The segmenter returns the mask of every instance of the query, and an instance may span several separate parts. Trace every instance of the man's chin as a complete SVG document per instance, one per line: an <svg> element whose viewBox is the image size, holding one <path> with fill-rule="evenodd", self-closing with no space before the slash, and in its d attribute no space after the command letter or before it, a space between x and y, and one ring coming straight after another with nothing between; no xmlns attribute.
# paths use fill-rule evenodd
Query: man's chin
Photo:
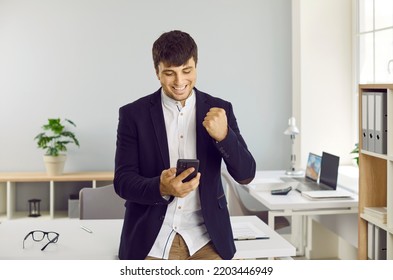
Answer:
<svg viewBox="0 0 393 280"><path fill-rule="evenodd" d="M173 95L175 100L180 101L182 101L188 98L189 94L175 94Z"/></svg>

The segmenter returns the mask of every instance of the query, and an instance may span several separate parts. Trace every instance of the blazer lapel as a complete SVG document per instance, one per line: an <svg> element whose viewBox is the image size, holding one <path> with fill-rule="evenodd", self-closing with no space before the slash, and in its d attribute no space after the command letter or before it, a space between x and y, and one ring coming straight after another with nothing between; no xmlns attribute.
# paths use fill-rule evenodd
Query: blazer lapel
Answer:
<svg viewBox="0 0 393 280"><path fill-rule="evenodd" d="M197 148L197 157L200 161L200 163L206 162L207 154L207 149L206 144L209 142L205 140L210 137L207 132L202 123L205 117L211 106L207 102L204 94L200 92L195 88L196 98L196 127L197 145L196 150ZM200 168L201 174L204 174L204 170L205 166L201 163Z"/></svg>
<svg viewBox="0 0 393 280"><path fill-rule="evenodd" d="M161 101L161 90L159 90L154 94L152 95L151 99L151 103L150 112L154 128L155 135L160 152L162 161L166 169L170 167L170 162L168 146L166 130Z"/></svg>

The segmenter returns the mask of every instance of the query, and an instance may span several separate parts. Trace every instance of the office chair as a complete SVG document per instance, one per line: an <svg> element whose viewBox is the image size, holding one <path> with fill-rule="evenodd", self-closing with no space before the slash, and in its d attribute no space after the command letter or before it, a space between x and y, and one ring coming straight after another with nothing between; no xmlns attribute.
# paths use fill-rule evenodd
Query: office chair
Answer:
<svg viewBox="0 0 393 280"><path fill-rule="evenodd" d="M80 199L80 219L124 219L125 208L124 203L126 201L115 192L113 184L101 187L93 188L82 188L79 193Z"/></svg>
<svg viewBox="0 0 393 280"><path fill-rule="evenodd" d="M221 172L221 175L224 180L226 184L227 195L229 212L231 216L255 215L268 225L268 210L265 206L249 195L246 191L242 190L238 183L231 177L227 170L223 169ZM275 230L281 229L290 225L289 221L284 217L275 217ZM247 204L242 198L240 191L242 191L249 196L250 200Z"/></svg>

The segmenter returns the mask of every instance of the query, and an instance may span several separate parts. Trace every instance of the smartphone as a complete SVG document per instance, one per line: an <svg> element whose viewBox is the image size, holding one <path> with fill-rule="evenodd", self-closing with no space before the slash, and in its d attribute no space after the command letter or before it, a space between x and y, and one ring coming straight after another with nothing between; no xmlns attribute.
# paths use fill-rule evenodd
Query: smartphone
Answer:
<svg viewBox="0 0 393 280"><path fill-rule="evenodd" d="M176 176L177 176L187 169L193 167L195 168L194 172L184 179L183 182L187 182L189 181L197 175L199 167L199 160L197 159L178 159L177 163L177 167Z"/></svg>
<svg viewBox="0 0 393 280"><path fill-rule="evenodd" d="M281 189L279 189L271 190L271 194L274 195L287 195L292 189L292 188L290 185L289 187Z"/></svg>

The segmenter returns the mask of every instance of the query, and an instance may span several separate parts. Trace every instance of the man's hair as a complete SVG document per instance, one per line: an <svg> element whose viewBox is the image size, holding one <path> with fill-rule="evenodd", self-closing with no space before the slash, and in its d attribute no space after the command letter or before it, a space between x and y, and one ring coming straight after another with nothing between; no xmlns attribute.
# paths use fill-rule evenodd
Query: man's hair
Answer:
<svg viewBox="0 0 393 280"><path fill-rule="evenodd" d="M185 64L190 58L194 58L195 63L196 65L198 57L197 50L197 46L195 42L191 36L187 33L177 30L164 33L154 42L152 50L154 65L157 72L158 70L158 66L161 61L168 66L180 66Z"/></svg>

